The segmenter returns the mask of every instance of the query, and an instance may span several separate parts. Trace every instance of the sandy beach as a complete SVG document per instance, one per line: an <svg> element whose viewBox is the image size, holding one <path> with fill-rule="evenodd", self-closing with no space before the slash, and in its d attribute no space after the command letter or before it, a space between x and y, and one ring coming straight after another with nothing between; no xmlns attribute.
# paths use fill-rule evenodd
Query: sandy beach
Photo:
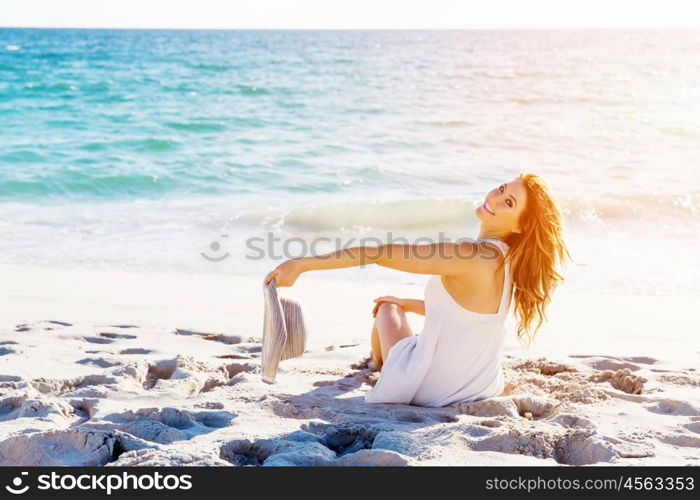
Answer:
<svg viewBox="0 0 700 500"><path fill-rule="evenodd" d="M239 276L124 272L111 270L3 265L0 272L0 465L655 465L699 465L700 455L700 367L693 298L573 293L560 286L548 313L550 319L529 351L519 346L513 333L506 338L503 363L509 395L440 408L364 403L363 396L380 374L366 368L373 298L382 295L422 298L422 275L413 284L346 282L330 274L310 273L280 293L300 300L306 308L311 336L304 356L282 362L275 385L261 382L260 361L263 307L262 279ZM413 332L420 332L423 317L410 315Z"/></svg>

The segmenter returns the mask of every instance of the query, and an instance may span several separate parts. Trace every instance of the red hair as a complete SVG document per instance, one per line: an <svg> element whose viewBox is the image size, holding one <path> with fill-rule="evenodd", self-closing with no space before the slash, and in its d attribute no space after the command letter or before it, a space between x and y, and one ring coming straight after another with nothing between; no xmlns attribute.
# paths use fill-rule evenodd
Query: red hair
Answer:
<svg viewBox="0 0 700 500"><path fill-rule="evenodd" d="M563 221L560 208L555 200L549 187L540 176L530 173L520 173L519 178L523 180L527 195L526 205L519 217L520 233L511 233L505 240L510 248L508 255L510 261L514 300L514 312L519 319L517 327L517 337L522 342L526 337L528 346L546 318L545 310L551 300L552 292L564 278L557 270L558 265L564 264L566 256L571 260L571 256L563 239Z"/></svg>

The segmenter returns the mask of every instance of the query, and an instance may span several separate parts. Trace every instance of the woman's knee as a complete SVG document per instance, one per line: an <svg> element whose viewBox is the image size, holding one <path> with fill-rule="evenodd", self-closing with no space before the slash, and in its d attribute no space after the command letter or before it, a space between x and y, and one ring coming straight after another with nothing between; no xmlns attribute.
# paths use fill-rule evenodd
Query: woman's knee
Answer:
<svg viewBox="0 0 700 500"><path fill-rule="evenodd" d="M382 302L379 306L377 313L377 317L381 313L385 315L388 314L394 314L403 313L402 309L396 304L391 302Z"/></svg>
<svg viewBox="0 0 700 500"><path fill-rule="evenodd" d="M393 303L385 302L380 305L375 320L380 329L382 325L390 325L399 329L404 322L405 314L399 306Z"/></svg>

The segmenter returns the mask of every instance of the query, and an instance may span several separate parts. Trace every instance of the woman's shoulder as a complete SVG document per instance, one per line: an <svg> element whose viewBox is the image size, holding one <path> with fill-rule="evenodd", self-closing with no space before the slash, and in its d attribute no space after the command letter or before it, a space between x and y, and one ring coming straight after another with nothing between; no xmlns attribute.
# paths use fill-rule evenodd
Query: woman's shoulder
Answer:
<svg viewBox="0 0 700 500"><path fill-rule="evenodd" d="M455 246L454 255L450 255L450 265L449 272L440 273L446 280L454 282L460 282L466 284L472 282L481 283L486 279L490 279L502 263L505 253L505 248L498 243L488 239L474 240L461 241Z"/></svg>
<svg viewBox="0 0 700 500"><path fill-rule="evenodd" d="M490 274L500 267L507 255L509 247L506 243L500 240L490 238L488 239L480 240L477 242L480 248L478 256L479 265L478 268L486 273Z"/></svg>
<svg viewBox="0 0 700 500"><path fill-rule="evenodd" d="M495 251L499 256L504 256L507 254L510 247L507 243L501 240L494 238L489 238L478 241L478 243L491 251L491 252Z"/></svg>
<svg viewBox="0 0 700 500"><path fill-rule="evenodd" d="M427 285L440 281L443 287L448 288L457 293L457 290L468 291L479 294L484 292L484 290L490 289L492 285L497 287L502 279L502 275L500 271L505 258L505 254L496 243L482 241L478 243L480 249L473 254L473 261L469 267L469 272L466 272L454 275L438 275L435 280L431 280Z"/></svg>

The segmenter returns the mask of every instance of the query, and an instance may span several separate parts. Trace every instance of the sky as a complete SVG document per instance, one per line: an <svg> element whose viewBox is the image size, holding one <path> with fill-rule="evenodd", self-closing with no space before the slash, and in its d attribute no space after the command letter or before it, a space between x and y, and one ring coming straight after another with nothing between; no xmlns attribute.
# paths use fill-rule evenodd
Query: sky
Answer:
<svg viewBox="0 0 700 500"><path fill-rule="evenodd" d="M83 27L106 28L259 29L490 29L513 28L611 28L642 27L700 27L700 15L694 7L698 0L0 0L0 27Z"/></svg>

